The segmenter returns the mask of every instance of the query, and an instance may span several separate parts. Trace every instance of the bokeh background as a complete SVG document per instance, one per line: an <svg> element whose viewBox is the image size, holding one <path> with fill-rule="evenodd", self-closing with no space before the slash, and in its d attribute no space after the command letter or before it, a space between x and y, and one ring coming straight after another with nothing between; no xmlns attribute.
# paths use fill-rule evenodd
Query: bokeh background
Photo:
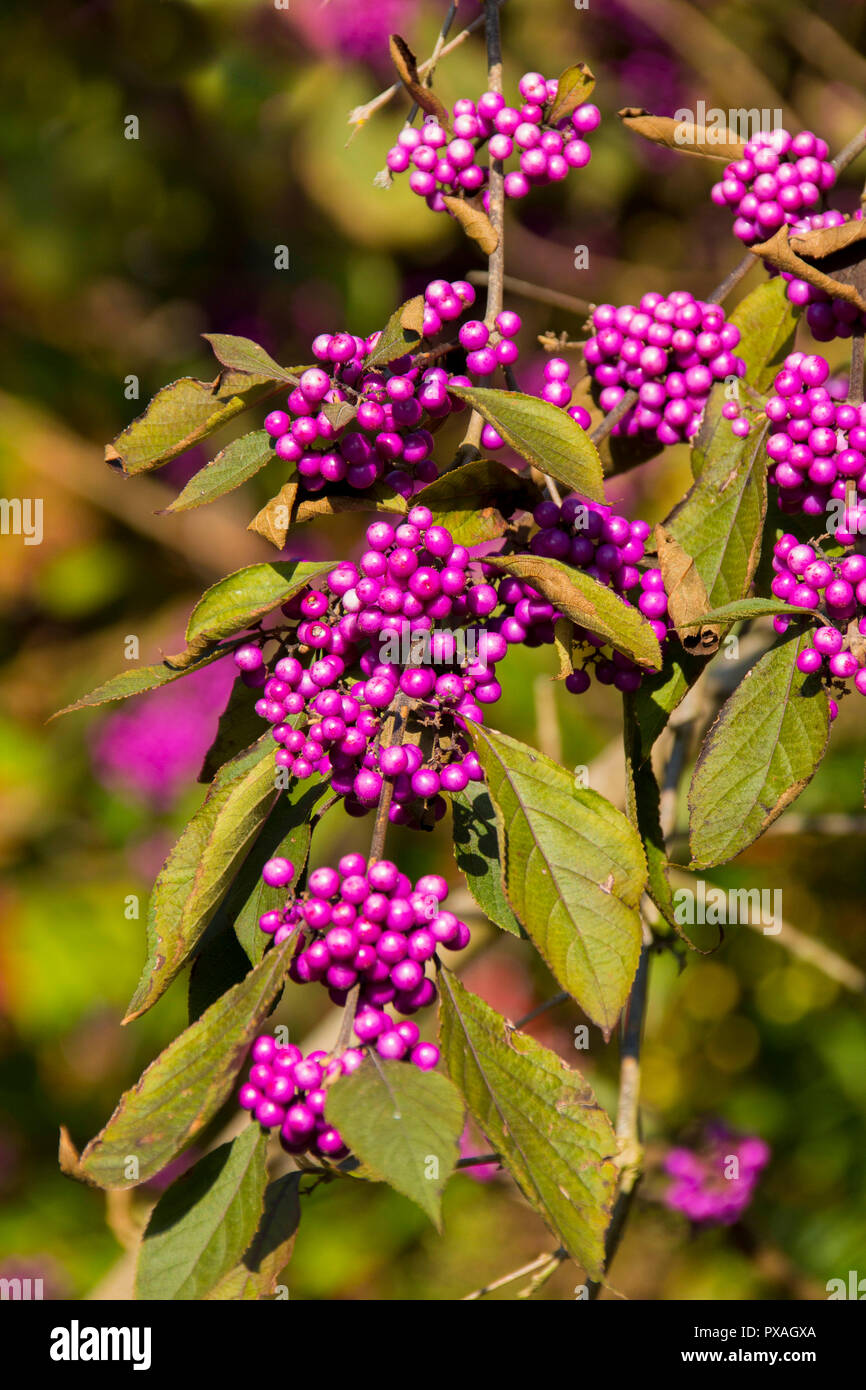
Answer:
<svg viewBox="0 0 866 1390"><path fill-rule="evenodd" d="M267 472L214 507L175 517L156 515L208 455L200 449L156 474L125 481L102 466L102 447L163 383L183 374L212 375L202 331L249 334L285 362L307 361L310 337L345 326L367 334L435 274L455 278L483 264L449 219L431 214L400 180L387 192L372 185L407 108L399 95L348 143L347 113L390 84L385 35L397 29L421 56L430 52L447 5L429 0L224 0L6 1L0 17L0 307L0 493L44 499L44 543L1 536L0 857L0 1274L41 1274L49 1297L129 1296L129 1243L154 1191L115 1201L60 1177L55 1156L61 1121L81 1145L105 1122L119 1094L187 1021L185 980L128 1030L118 1025L143 960L143 923L124 916L129 894L145 898L163 856L204 793L195 778L232 678L220 665L135 702L45 723L56 708L124 666L126 638L137 636L143 662L176 648L187 608L218 575L269 553L244 525L280 479ZM712 956L666 951L654 960L643 1092L650 1168L611 1281L624 1296L654 1299L822 1299L828 1279L866 1270L866 1025L864 1010L863 714L847 700L819 775L787 819L715 881L783 890L785 920L852 963L844 981L746 927L734 928ZM604 117L588 168L510 212L508 273L578 298L627 302L648 289L709 291L740 257L726 218L708 200L719 167L638 143L613 114L627 104L670 115L680 106L781 107L790 128L816 128L836 150L866 121L866 10L845 0L590 0L507 0L503 13L507 92L528 68L555 74L570 60L589 61ZM448 1188L442 1239L412 1205L387 1189L334 1183L307 1199L288 1285L297 1299L453 1299L535 1257L551 1239L505 1178L458 1176ZM550 652L515 654L496 723L575 765L591 764L595 783L618 794L618 711L602 689L578 700L550 683ZM734 1227L696 1230L664 1205L663 1154L717 1118L769 1142L773 1154L750 1208ZM527 948L478 923L466 983L513 1019L556 990ZM530 1025L534 1034L585 1069L605 1105L615 1101L616 1055L593 1029L589 1051L574 1053L575 1009L564 1005ZM654 522L682 492L690 475L683 450L616 482L615 499ZM446 102L484 90L484 49L477 36L443 62L436 83ZM281 1008L296 1037L336 1033L319 1000L292 987ZM579 314L512 297L525 319L525 361L535 333L581 330ZM446 834L402 838L403 855L456 877ZM362 843L367 831L338 816L325 822L318 860ZM299 538L310 556L353 545L353 531L332 525ZM537 1296L569 1299L580 1275L567 1265ZM856 207L865 170L854 165L834 202ZM289 270L274 269L274 246L289 247ZM574 269L575 245L589 246L589 269ZM477 15L476 0L462 0L458 25ZM845 344L830 347L833 366L845 366ZM127 116L138 117L138 139L126 139ZM140 404L128 398L130 376L140 381Z"/></svg>

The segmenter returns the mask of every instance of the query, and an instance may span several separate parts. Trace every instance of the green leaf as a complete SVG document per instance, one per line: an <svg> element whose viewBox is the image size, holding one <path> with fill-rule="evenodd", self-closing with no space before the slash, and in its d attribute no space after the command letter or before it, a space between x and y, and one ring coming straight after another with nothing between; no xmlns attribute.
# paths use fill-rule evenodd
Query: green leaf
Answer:
<svg viewBox="0 0 866 1390"><path fill-rule="evenodd" d="M804 676L796 667L798 653L811 642L808 633L773 646L749 672L723 706L700 751L689 791L691 852L694 866L703 868L725 863L754 842L809 783L824 753L829 737L828 696L814 676Z"/></svg>
<svg viewBox="0 0 866 1390"><path fill-rule="evenodd" d="M164 511L170 513L189 510L214 501L242 484L275 458L271 436L264 430L259 430L236 439L194 475L180 493Z"/></svg>
<svg viewBox="0 0 866 1390"><path fill-rule="evenodd" d="M80 1162L81 1175L104 1189L131 1188L152 1178L200 1133L231 1093L252 1041L271 1010L284 978L293 946L289 940L267 954L264 960L181 1034L155 1059L132 1088L124 1093L106 1126L84 1149ZM130 1177L130 1157L137 1160L137 1173Z"/></svg>
<svg viewBox="0 0 866 1390"><path fill-rule="evenodd" d="M640 760L648 758L653 745L666 726L671 715L708 665L706 658L689 653L677 642L668 640L664 647L661 671L644 674L641 685L632 698L632 708L640 730Z"/></svg>
<svg viewBox="0 0 866 1390"><path fill-rule="evenodd" d="M533 586L562 614L577 624L605 638L612 647L628 656L641 667L658 670L662 664L662 654L658 640L648 621L636 606L627 603L613 591L582 571L557 560L531 555L486 556L487 562L502 568Z"/></svg>
<svg viewBox="0 0 866 1390"><path fill-rule="evenodd" d="M307 861L312 833L312 819L330 793L327 783L308 784L297 782L281 793L214 920L214 927L231 924L237 939L253 964L262 957L268 938L259 927L259 918L267 911L282 906L293 887L297 884ZM287 858L296 866L292 884L279 888L269 887L261 877L261 868L266 860L276 856Z"/></svg>
<svg viewBox="0 0 866 1390"><path fill-rule="evenodd" d="M203 1298L237 1264L255 1234L265 1201L267 1134L252 1123L234 1141L219 1146L199 1161L192 1170L169 1187L152 1211L142 1242L137 1267L136 1296L138 1300L195 1300Z"/></svg>
<svg viewBox="0 0 866 1390"><path fill-rule="evenodd" d="M452 793L454 848L456 862L466 879L468 888L473 898L491 922L514 935L522 938L525 934L506 897L502 881L498 832L495 812L486 787L478 782L470 782L462 793Z"/></svg>
<svg viewBox="0 0 866 1390"><path fill-rule="evenodd" d="M424 296L416 296L399 307L391 316L380 336L373 350L365 360L365 369L388 364L416 348L421 338L424 312Z"/></svg>
<svg viewBox="0 0 866 1390"><path fill-rule="evenodd" d="M223 334L202 334L211 346L217 359L227 368L277 382L297 384L299 372L304 371L303 367L286 368L277 363L260 345L245 337Z"/></svg>
<svg viewBox="0 0 866 1390"><path fill-rule="evenodd" d="M701 622L730 622L758 618L768 616L785 615L793 617L805 616L815 619L816 615L814 610L787 604L779 600L755 597L741 599L714 609L702 616Z"/></svg>
<svg viewBox="0 0 866 1390"><path fill-rule="evenodd" d="M515 392L476 387L468 388L450 386L448 391L467 402L488 422L517 453L570 488L597 502L605 502L601 459L589 436L565 411L539 398Z"/></svg>
<svg viewBox="0 0 866 1390"><path fill-rule="evenodd" d="M558 79L556 95L546 115L546 123L556 126L571 115L576 108L588 100L595 86L595 79L587 64L581 62L565 69Z"/></svg>
<svg viewBox="0 0 866 1390"><path fill-rule="evenodd" d="M167 858L151 894L147 922L147 958L141 978L124 1021L129 1022L151 1007L162 994L194 951L277 796L272 739L265 733L257 744L219 770L203 802Z"/></svg>
<svg viewBox="0 0 866 1390"><path fill-rule="evenodd" d="M249 748L261 737L263 730L263 720L254 710L261 690L246 686L241 678L237 677L233 683L225 706L220 716L215 737L206 755L197 779L201 783L206 784L211 782L221 766Z"/></svg>
<svg viewBox="0 0 866 1390"><path fill-rule="evenodd" d="M738 443L739 447L732 457L727 454L707 466L682 502L672 513L665 524L682 549L693 558L706 590L712 609L745 597L760 559L764 521L767 507L767 457L764 447L765 429L761 429Z"/></svg>
<svg viewBox="0 0 866 1390"><path fill-rule="evenodd" d="M182 667L176 667L163 663L131 669L118 674L54 714L52 718L86 707L93 707L114 701L129 698L163 686L205 667L225 655L225 651L219 649L207 653L197 660Z"/></svg>
<svg viewBox="0 0 866 1390"><path fill-rule="evenodd" d="M186 377L165 386L156 394L143 413L126 427L105 450L106 462L130 475L160 467L212 434L246 409L273 394L276 388L274 381L247 377L234 373L231 380L232 392L226 395L224 374L210 383Z"/></svg>
<svg viewBox="0 0 866 1390"><path fill-rule="evenodd" d="M194 649L242 631L284 603L318 576L325 574L334 567L334 561L318 562L285 561L250 565L225 577L206 590L190 615L186 635L189 648Z"/></svg>
<svg viewBox="0 0 866 1390"><path fill-rule="evenodd" d="M786 283L779 277L764 282L742 300L731 316L731 320L740 330L741 340L734 352L746 363L745 383L762 395L770 391L773 379L793 345L798 313L785 297ZM727 398L725 383L719 382L711 393L692 452L692 466L695 477L714 464L724 468L726 458L730 467L748 442L737 439L721 412Z"/></svg>
<svg viewBox="0 0 866 1390"><path fill-rule="evenodd" d="M187 1010L189 1023L195 1022L214 1003L232 987L240 982L249 970L250 962L247 955L234 933L222 930L212 936L209 931L205 933L189 973Z"/></svg>
<svg viewBox="0 0 866 1390"><path fill-rule="evenodd" d="M463 1103L449 1080L437 1072L422 1072L404 1063L380 1060L372 1055L353 1073L338 1079L328 1091L325 1114L347 1144L375 1178L386 1182L419 1205L438 1229L441 1225L441 1197L446 1183L456 1164L464 1121Z"/></svg>
<svg viewBox="0 0 866 1390"><path fill-rule="evenodd" d="M615 1163L616 1140L609 1118L599 1106L588 1083L558 1057L529 1036L514 1030L482 1000L468 992L450 972L442 969L439 976L441 995L441 1045L448 1070L464 1097L471 1114L534 1209L543 1218L561 1245L583 1265L591 1279L601 1279L604 1266L604 1235L609 1222L617 1175Z"/></svg>
<svg viewBox="0 0 866 1390"><path fill-rule="evenodd" d="M263 1298L274 1294L278 1276L290 1260L300 1219L299 1187L301 1172L291 1172L269 1185L265 1193L264 1212L252 1243L241 1264L227 1274L205 1297L210 1300L246 1300Z"/></svg>
<svg viewBox="0 0 866 1390"><path fill-rule="evenodd" d="M542 491L527 477L517 473L496 460L480 459L451 470L423 489L412 499L413 505L427 505L433 513L435 523L449 529L456 543L470 547L504 535L507 519L517 510L530 510L542 499Z"/></svg>
<svg viewBox="0 0 866 1390"><path fill-rule="evenodd" d="M641 839L647 863L647 893L667 923L679 930L674 917L673 893L667 875L669 865L660 815L660 791L651 760L642 756L641 732L635 716L634 693L623 696L624 722L623 736L626 770L626 807L628 816Z"/></svg>
<svg viewBox="0 0 866 1390"><path fill-rule="evenodd" d="M560 984L609 1038L625 1003L637 966L642 938L638 907L648 872L640 839L625 817L597 792L576 786L571 773L516 739L467 721L498 818L504 891L513 911Z"/></svg>

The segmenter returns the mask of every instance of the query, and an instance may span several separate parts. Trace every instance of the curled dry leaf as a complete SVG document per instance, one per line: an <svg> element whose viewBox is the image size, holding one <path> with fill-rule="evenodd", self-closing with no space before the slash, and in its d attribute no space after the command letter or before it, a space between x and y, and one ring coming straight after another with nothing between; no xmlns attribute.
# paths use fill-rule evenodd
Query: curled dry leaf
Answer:
<svg viewBox="0 0 866 1390"><path fill-rule="evenodd" d="M565 69L558 79L557 94L546 114L546 121L553 125L569 117L576 108L588 100L595 86L595 78L587 64L581 62Z"/></svg>
<svg viewBox="0 0 866 1390"><path fill-rule="evenodd" d="M628 107L621 110L617 113L624 124L631 130L649 140L673 150L729 162L743 157L743 142L724 126L712 124L701 126L692 121L679 121L672 117L655 116L641 108Z"/></svg>
<svg viewBox="0 0 866 1390"><path fill-rule="evenodd" d="M862 269L863 257L850 251L863 236L863 232L858 236L841 226L791 238L787 226L783 226L767 241L750 247L752 254L822 290L832 297L843 299L857 306L862 312L866 312L866 299L861 291L866 288ZM832 274L803 258L797 251L816 259L826 259ZM846 233L843 238L834 239L830 233ZM836 264L837 258L849 264Z"/></svg>
<svg viewBox="0 0 866 1390"><path fill-rule="evenodd" d="M499 236L480 204L470 200L444 194L443 201L449 211L460 224L468 237L477 243L482 252L488 256L492 255L499 243Z"/></svg>
<svg viewBox="0 0 866 1390"><path fill-rule="evenodd" d="M416 57L406 42L401 36L394 34L389 39L390 54L398 75L415 103L423 110L435 118L443 128L450 132L450 117L447 109L430 88L424 85L419 76Z"/></svg>
<svg viewBox="0 0 866 1390"><path fill-rule="evenodd" d="M291 479L285 483L277 494L259 512L248 525L247 529L257 533L281 551L285 546L287 533L293 519L293 513L299 486L297 479Z"/></svg>
<svg viewBox="0 0 866 1390"><path fill-rule="evenodd" d="M718 649L720 638L720 625L700 622L702 617L710 608L706 588L693 559L677 542L669 531L658 524L654 533L660 566L668 599L668 610L682 644L686 650L697 655L710 656Z"/></svg>
<svg viewBox="0 0 866 1390"><path fill-rule="evenodd" d="M552 679L556 681L564 681L574 670L572 652L574 637L574 624L570 619L562 617L554 625L554 645L559 664L558 673Z"/></svg>

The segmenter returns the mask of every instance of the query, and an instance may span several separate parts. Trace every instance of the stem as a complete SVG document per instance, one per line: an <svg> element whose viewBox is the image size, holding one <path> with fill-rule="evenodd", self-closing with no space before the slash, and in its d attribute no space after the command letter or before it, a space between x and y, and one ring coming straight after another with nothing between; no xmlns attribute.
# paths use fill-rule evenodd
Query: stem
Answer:
<svg viewBox="0 0 866 1390"><path fill-rule="evenodd" d="M849 400L852 404L859 405L863 403L864 397L864 330L862 326L855 329L852 335L852 352L849 381Z"/></svg>
<svg viewBox="0 0 866 1390"><path fill-rule="evenodd" d="M544 1252L532 1261L516 1270L466 1295L462 1301L474 1301L524 1276L532 1274L541 1269L546 1268L551 1261L560 1262L565 1256L565 1252L553 1251Z"/></svg>
<svg viewBox="0 0 866 1390"><path fill-rule="evenodd" d="M847 143L831 162L837 173L844 171L866 147L866 127L864 127Z"/></svg>
<svg viewBox="0 0 866 1390"><path fill-rule="evenodd" d="M491 160L489 174L489 220L497 238L496 245L488 260L486 305L484 321L490 329L503 306L505 253L504 238L504 173L502 160ZM485 0L484 15L489 91L502 92L502 58L499 7L501 0ZM470 417L464 437L458 450L458 458L461 462L470 457L470 450L480 449L483 418L474 410Z"/></svg>
<svg viewBox="0 0 866 1390"><path fill-rule="evenodd" d="M571 997L565 992L561 992L539 1005L520 1019L514 1025L514 1029L521 1029L528 1023L549 1010L567 1001Z"/></svg>
<svg viewBox="0 0 866 1390"><path fill-rule="evenodd" d="M576 317L587 318L592 310L588 301L508 275L503 275L503 289L522 297L573 313ZM474 269L466 277L472 284L487 285L489 280L488 272Z"/></svg>
<svg viewBox="0 0 866 1390"><path fill-rule="evenodd" d="M388 818L394 787L393 779L385 777L379 797L368 858L368 866L382 857L384 851L388 826ZM341 1054L350 1044L360 992L360 981L352 987L348 995L335 1049L335 1055ZM405 701L392 708L392 721L389 739L380 741L380 747L399 746L403 740L409 708Z"/></svg>

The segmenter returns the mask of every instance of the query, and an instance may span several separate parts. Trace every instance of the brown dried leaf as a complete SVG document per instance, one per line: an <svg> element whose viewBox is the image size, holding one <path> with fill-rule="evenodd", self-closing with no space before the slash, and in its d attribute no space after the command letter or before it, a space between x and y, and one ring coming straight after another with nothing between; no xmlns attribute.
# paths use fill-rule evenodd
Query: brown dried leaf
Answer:
<svg viewBox="0 0 866 1390"><path fill-rule="evenodd" d="M554 625L554 644L559 663L559 671L553 679L558 682L564 680L573 672L572 646L574 638L574 624L567 618L560 618Z"/></svg>
<svg viewBox="0 0 866 1390"><path fill-rule="evenodd" d="M628 107L618 111L619 117L629 129L649 140L678 152L692 154L728 162L742 158L744 145L734 134L725 128L701 127L692 122L678 121L671 117L655 116L641 108Z"/></svg>
<svg viewBox="0 0 866 1390"><path fill-rule="evenodd" d="M389 37L389 46L390 54L398 75L415 103L423 110L436 118L440 125L450 133L450 118L448 110L434 93L422 83L417 70L417 59L408 45L401 36L394 34Z"/></svg>
<svg viewBox="0 0 866 1390"><path fill-rule="evenodd" d="M559 78L557 94L546 115L547 122L554 125L570 116L577 107L587 101L595 86L595 78L587 64L582 62L565 69Z"/></svg>
<svg viewBox="0 0 866 1390"><path fill-rule="evenodd" d="M247 529L255 532L275 546L278 550L282 550L285 546L288 529L292 523L295 504L299 486L297 480L291 478L283 486L278 494L270 500L249 524Z"/></svg>
<svg viewBox="0 0 866 1390"><path fill-rule="evenodd" d="M700 623L700 619L710 608L706 589L694 561L663 526L657 525L654 533L660 566L668 599L668 610L682 644L687 651L704 656L710 656L719 648L721 625Z"/></svg>
<svg viewBox="0 0 866 1390"><path fill-rule="evenodd" d="M79 1153L65 1125L61 1125L58 1150L58 1161L61 1172L66 1176L90 1186L97 1186L81 1167Z"/></svg>
<svg viewBox="0 0 866 1390"><path fill-rule="evenodd" d="M794 245L817 258L818 253L811 248L815 245L811 237L828 238L831 231L842 232L843 228L832 229L790 238L788 226L783 226L767 242L749 247L753 254L781 270L788 272L824 291L829 295L855 304L862 312L866 312L866 300L854 281L862 281L862 273L857 275L863 262L860 256L843 255L861 238L852 233L840 248L835 246L829 254L832 258L841 253L851 264L838 268L833 264L834 274L830 275L794 252ZM832 237L827 244L832 245Z"/></svg>
<svg viewBox="0 0 866 1390"><path fill-rule="evenodd" d="M469 238L476 242L483 253L488 256L492 255L499 243L499 237L482 207L473 201L443 194L443 200L448 210L462 226L464 231Z"/></svg>
<svg viewBox="0 0 866 1390"><path fill-rule="evenodd" d="M321 407L321 411L331 423L335 430L340 430L356 418L357 412L357 407L347 401L336 401L328 403Z"/></svg>

